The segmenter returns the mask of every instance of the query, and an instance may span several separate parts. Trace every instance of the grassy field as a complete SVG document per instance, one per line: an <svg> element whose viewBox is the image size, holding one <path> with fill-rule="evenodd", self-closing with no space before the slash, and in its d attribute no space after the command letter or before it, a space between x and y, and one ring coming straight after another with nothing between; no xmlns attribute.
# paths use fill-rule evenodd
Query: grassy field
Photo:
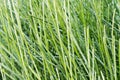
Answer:
<svg viewBox="0 0 120 80"><path fill-rule="evenodd" d="M120 80L120 0L0 0L0 80Z"/></svg>

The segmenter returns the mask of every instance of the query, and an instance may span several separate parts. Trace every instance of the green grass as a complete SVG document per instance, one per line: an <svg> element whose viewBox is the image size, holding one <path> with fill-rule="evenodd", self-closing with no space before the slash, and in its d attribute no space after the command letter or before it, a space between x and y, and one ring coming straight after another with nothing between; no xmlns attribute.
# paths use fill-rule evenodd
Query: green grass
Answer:
<svg viewBox="0 0 120 80"><path fill-rule="evenodd" d="M0 0L0 80L119 80L120 78L120 0Z"/></svg>

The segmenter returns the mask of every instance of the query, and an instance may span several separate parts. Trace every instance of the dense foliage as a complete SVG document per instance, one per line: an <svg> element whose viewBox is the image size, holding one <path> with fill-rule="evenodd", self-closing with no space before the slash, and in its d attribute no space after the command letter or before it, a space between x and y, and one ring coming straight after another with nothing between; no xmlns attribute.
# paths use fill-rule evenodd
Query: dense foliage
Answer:
<svg viewBox="0 0 120 80"><path fill-rule="evenodd" d="M120 0L0 0L0 80L119 80L120 78Z"/></svg>

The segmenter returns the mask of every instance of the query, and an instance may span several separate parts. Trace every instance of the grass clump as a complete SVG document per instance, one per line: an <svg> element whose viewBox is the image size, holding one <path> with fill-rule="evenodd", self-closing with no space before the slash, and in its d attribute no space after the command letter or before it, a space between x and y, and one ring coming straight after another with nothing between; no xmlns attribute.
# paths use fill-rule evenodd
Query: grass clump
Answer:
<svg viewBox="0 0 120 80"><path fill-rule="evenodd" d="M0 0L0 80L119 80L120 78L120 21L120 0Z"/></svg>

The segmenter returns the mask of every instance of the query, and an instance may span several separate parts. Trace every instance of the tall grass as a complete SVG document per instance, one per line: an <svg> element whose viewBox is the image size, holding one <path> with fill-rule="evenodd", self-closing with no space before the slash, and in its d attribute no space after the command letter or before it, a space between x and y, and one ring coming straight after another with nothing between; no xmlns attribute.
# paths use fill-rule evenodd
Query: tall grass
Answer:
<svg viewBox="0 0 120 80"><path fill-rule="evenodd" d="M120 78L120 0L0 0L0 80L119 80Z"/></svg>

